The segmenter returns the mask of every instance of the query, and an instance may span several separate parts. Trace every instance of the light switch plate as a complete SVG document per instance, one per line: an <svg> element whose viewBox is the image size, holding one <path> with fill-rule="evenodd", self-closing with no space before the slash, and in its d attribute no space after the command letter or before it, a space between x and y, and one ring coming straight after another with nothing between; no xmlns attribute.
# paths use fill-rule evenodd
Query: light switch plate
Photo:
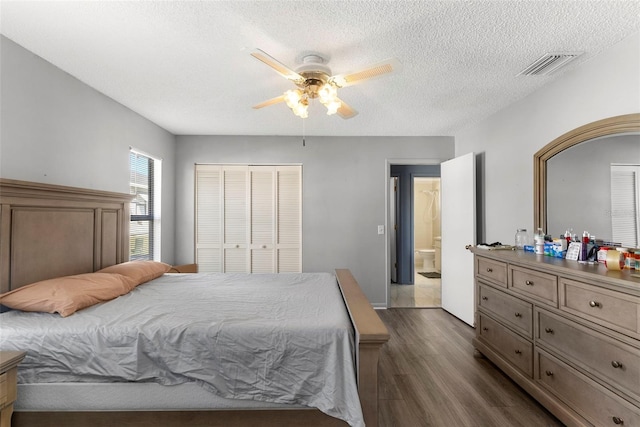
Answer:
<svg viewBox="0 0 640 427"><path fill-rule="evenodd" d="M378 233L379 235L383 235L384 233L384 225L378 225Z"/></svg>

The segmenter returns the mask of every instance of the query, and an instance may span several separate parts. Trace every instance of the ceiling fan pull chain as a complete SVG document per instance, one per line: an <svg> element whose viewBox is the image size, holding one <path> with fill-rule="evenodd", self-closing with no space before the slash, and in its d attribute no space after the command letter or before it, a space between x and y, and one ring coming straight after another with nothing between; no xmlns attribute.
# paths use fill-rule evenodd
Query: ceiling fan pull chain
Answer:
<svg viewBox="0 0 640 427"><path fill-rule="evenodd" d="M305 135L306 130L305 129L305 121L306 120L302 119L302 144L304 148L306 146Z"/></svg>

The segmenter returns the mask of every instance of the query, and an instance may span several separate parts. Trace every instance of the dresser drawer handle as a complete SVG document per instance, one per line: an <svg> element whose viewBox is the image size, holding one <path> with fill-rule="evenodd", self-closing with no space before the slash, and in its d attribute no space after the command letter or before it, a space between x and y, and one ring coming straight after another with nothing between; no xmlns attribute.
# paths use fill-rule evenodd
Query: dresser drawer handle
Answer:
<svg viewBox="0 0 640 427"><path fill-rule="evenodd" d="M589 304L590 307L601 307L601 303L596 301L590 301Z"/></svg>
<svg viewBox="0 0 640 427"><path fill-rule="evenodd" d="M515 352L515 354L520 355L522 354L522 351L518 349L516 349Z"/></svg>
<svg viewBox="0 0 640 427"><path fill-rule="evenodd" d="M545 332L551 334L555 333L553 332L555 331L551 328L545 328Z"/></svg>
<svg viewBox="0 0 640 427"><path fill-rule="evenodd" d="M623 364L615 360L611 362L612 367L618 369L619 369L623 368Z"/></svg>
<svg viewBox="0 0 640 427"><path fill-rule="evenodd" d="M488 297L484 296L482 296L482 300L486 301L487 299L488 301Z"/></svg>
<svg viewBox="0 0 640 427"><path fill-rule="evenodd" d="M492 273L493 271L493 269L492 268L488 268L485 270L489 273Z"/></svg>
<svg viewBox="0 0 640 427"><path fill-rule="evenodd" d="M517 311L514 315L516 316L514 317L521 318L522 316L522 314L518 312Z"/></svg>
<svg viewBox="0 0 640 427"><path fill-rule="evenodd" d="M555 374L552 371L548 370L546 370L545 373L547 376L552 376Z"/></svg>
<svg viewBox="0 0 640 427"><path fill-rule="evenodd" d="M526 280L525 283L525 285L529 286L533 286L534 284L534 282L530 280Z"/></svg>
<svg viewBox="0 0 640 427"><path fill-rule="evenodd" d="M613 415L612 419L614 423L614 424L618 425L622 425L624 424L624 420L621 418L614 416Z"/></svg>
<svg viewBox="0 0 640 427"><path fill-rule="evenodd" d="M235 248L240 248L240 246L241 245L237 244L236 243Z"/></svg>
<svg viewBox="0 0 640 427"><path fill-rule="evenodd" d="M265 249L268 247L266 245L262 245L261 248Z"/></svg>
<svg viewBox="0 0 640 427"><path fill-rule="evenodd" d="M484 331L488 331L489 330L488 327L483 327L482 330Z"/></svg>

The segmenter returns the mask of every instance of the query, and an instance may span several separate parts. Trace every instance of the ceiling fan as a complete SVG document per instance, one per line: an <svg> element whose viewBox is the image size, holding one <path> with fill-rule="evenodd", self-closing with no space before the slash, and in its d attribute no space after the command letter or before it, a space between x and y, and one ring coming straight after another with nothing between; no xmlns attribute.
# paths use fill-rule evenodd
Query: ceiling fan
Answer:
<svg viewBox="0 0 640 427"><path fill-rule="evenodd" d="M357 84L378 77L397 72L400 67L399 60L392 58L366 67L358 71L344 74L332 75L330 69L326 64L327 60L320 53L312 53L305 55L302 59L302 65L293 70L260 49L254 49L250 55L261 61L295 84L297 89L288 90L282 95L253 106L255 110L284 101L294 114L302 118L307 118L309 101L317 98L327 109L327 115L337 114L345 120L353 117L359 113L343 101L337 95L337 89Z"/></svg>

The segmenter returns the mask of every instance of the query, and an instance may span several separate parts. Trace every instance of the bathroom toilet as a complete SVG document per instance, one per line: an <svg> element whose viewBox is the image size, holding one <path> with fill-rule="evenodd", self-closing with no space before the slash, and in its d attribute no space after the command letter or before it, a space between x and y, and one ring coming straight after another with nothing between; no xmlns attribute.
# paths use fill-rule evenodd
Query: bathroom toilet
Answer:
<svg viewBox="0 0 640 427"><path fill-rule="evenodd" d="M420 249L417 251L420 257L423 261L423 271L431 271L435 270L435 249Z"/></svg>

